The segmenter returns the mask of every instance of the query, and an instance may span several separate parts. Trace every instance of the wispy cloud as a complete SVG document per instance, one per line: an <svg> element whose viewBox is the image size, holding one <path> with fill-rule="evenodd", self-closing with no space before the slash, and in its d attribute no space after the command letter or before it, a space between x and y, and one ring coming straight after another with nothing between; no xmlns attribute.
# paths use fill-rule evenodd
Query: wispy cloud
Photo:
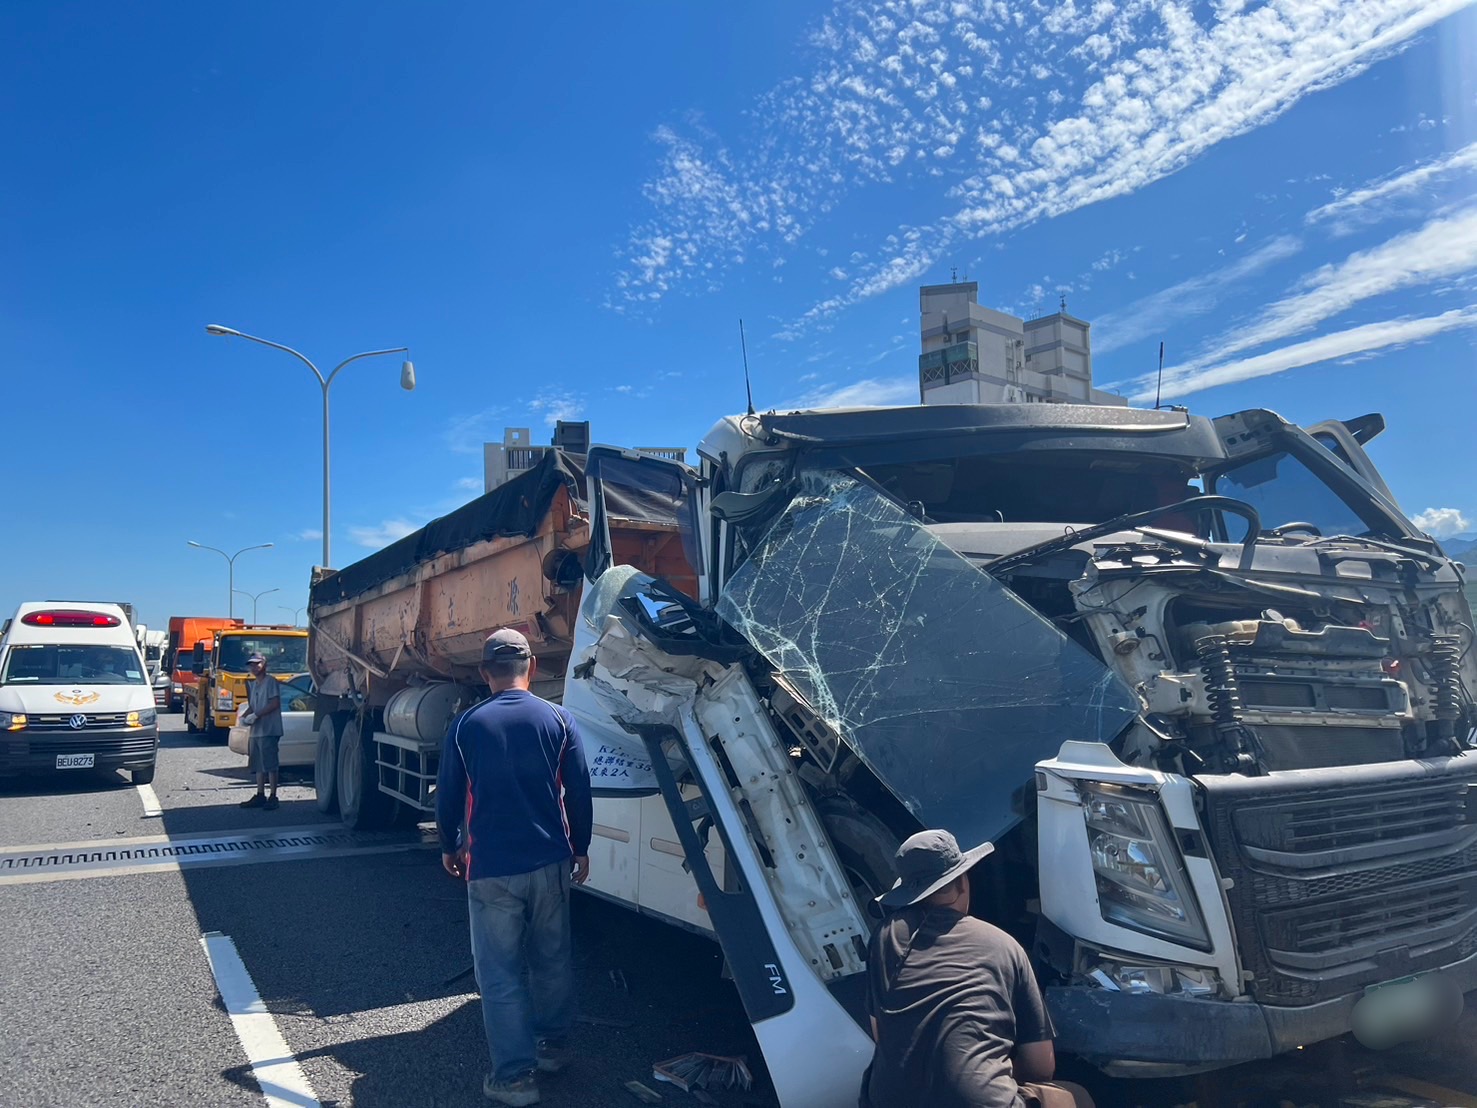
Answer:
<svg viewBox="0 0 1477 1108"><path fill-rule="evenodd" d="M484 443L493 439L493 429L506 414L506 409L500 406L493 406L474 412L455 416L449 420L442 432L443 443L451 452L465 454L481 454Z"/></svg>
<svg viewBox="0 0 1477 1108"><path fill-rule="evenodd" d="M361 546L377 550L417 530L419 525L400 518L385 519L378 524L350 527L349 532L352 539Z"/></svg>
<svg viewBox="0 0 1477 1108"><path fill-rule="evenodd" d="M1166 396L1180 379L1198 379L1204 370L1222 365L1230 355L1297 336L1365 301L1397 291L1431 285L1436 281L1462 277L1477 269L1477 207L1453 215L1436 217L1419 229L1397 235L1383 243L1319 268L1301 281L1294 292L1266 308L1248 324L1229 330L1205 345L1205 352L1164 372ZM1134 383L1147 390L1153 375L1143 375Z"/></svg>
<svg viewBox="0 0 1477 1108"><path fill-rule="evenodd" d="M783 333L787 338L860 301L918 279L956 240L997 233L1129 193L1178 170L1217 143L1273 120L1305 95L1353 76L1468 0L1363 0L1356 4L1277 0L1262 4L1220 3L1203 17L1176 3L1042 4L1029 19L1000 0L840 0L813 33L806 66L759 98L741 143L728 143L693 123L656 131L661 165L644 190L651 215L631 232L617 284L620 299L650 302L681 286L705 290L757 252L783 258L849 191L897 186L896 211L913 213L895 246L880 245L848 269L847 288L817 303Z"/></svg>
<svg viewBox="0 0 1477 1108"><path fill-rule="evenodd" d="M1290 369L1342 359L1372 351L1387 351L1429 339L1449 331L1477 327L1477 304L1429 317L1396 319L1361 325L1242 359L1205 366L1190 372L1166 370L1162 396L1167 399L1183 396L1212 387L1273 375ZM1153 375L1136 381L1137 391L1129 397L1132 402L1145 403L1154 398Z"/></svg>
<svg viewBox="0 0 1477 1108"><path fill-rule="evenodd" d="M1429 508L1415 515L1412 520L1422 531L1439 539L1447 538L1470 531L1473 527L1472 522L1460 509L1446 507L1444 508Z"/></svg>
<svg viewBox="0 0 1477 1108"><path fill-rule="evenodd" d="M1377 217L1389 201L1420 193L1452 176L1477 170L1477 141L1460 149L1399 172L1362 188L1344 193L1333 201L1309 212L1305 219L1310 224L1325 220L1370 219Z"/></svg>
<svg viewBox="0 0 1477 1108"><path fill-rule="evenodd" d="M484 486L484 481L481 477L468 476L457 479L454 487L459 491L481 491Z"/></svg>
<svg viewBox="0 0 1477 1108"><path fill-rule="evenodd" d="M306 528L297 532L293 537L297 541L309 542L310 541L322 541L323 533L320 529L314 528Z"/></svg>
<svg viewBox="0 0 1477 1108"><path fill-rule="evenodd" d="M1095 353L1104 354L1123 348L1148 336L1161 334L1169 324L1210 311L1223 302L1227 287L1262 273L1271 266L1296 254L1301 248L1300 240L1291 236L1279 236L1226 266L1186 280L1144 297L1116 311L1097 317L1093 323L1093 349Z"/></svg>
<svg viewBox="0 0 1477 1108"><path fill-rule="evenodd" d="M567 421L578 419L584 409L583 401L568 391L555 389L544 389L528 405L534 412L542 415L546 425L553 428L560 420Z"/></svg>
<svg viewBox="0 0 1477 1108"><path fill-rule="evenodd" d="M780 410L858 407L881 407L916 404L918 400L918 384L914 376L859 380L842 385L831 383L818 384L803 394L777 406Z"/></svg>

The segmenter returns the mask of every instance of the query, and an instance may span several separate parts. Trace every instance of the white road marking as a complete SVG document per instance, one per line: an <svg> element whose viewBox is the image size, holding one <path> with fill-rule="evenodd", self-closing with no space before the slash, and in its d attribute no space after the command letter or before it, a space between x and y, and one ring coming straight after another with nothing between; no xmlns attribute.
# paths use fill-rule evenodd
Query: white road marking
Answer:
<svg viewBox="0 0 1477 1108"><path fill-rule="evenodd" d="M221 997L259 1085L270 1108L322 1108L314 1092L283 1038L271 1013L267 1011L231 938L221 932L207 932L201 940Z"/></svg>
<svg viewBox="0 0 1477 1108"><path fill-rule="evenodd" d="M157 796L149 783L135 786L144 808L143 814L144 818L162 817L162 808Z"/></svg>

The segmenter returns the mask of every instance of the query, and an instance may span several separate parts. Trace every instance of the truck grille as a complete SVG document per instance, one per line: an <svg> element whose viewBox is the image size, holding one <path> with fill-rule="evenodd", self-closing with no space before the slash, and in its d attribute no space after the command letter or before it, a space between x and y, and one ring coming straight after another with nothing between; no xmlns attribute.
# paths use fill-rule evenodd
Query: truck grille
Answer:
<svg viewBox="0 0 1477 1108"><path fill-rule="evenodd" d="M1314 1004L1384 981L1449 964L1477 949L1477 756L1443 760L1303 771L1260 778L1203 777L1207 831L1221 875L1233 881L1227 895L1252 996L1264 1003L1284 1005Z"/></svg>
<svg viewBox="0 0 1477 1108"><path fill-rule="evenodd" d="M89 730L111 728L122 728L126 726L126 713L49 713L29 716L26 730L41 732L70 732L76 730ZM75 715L82 715L86 721L81 729L74 729L70 722Z"/></svg>

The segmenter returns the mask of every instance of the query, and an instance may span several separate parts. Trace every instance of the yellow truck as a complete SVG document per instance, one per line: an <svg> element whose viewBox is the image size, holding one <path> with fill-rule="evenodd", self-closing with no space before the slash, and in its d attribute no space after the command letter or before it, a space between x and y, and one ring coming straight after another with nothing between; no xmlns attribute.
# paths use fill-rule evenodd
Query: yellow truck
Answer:
<svg viewBox="0 0 1477 1108"><path fill-rule="evenodd" d="M216 631L208 653L203 642L196 644L190 670L199 676L195 686L187 691L184 712L187 731L223 741L235 721L238 708L246 700L249 677L246 659L258 652L267 660L267 671L283 681L307 673L308 632L279 626L247 626Z"/></svg>

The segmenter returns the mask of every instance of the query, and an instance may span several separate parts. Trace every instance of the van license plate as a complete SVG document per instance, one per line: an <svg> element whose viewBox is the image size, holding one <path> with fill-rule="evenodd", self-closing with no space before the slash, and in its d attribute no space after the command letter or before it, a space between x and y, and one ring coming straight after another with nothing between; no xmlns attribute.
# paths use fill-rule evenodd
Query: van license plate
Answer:
<svg viewBox="0 0 1477 1108"><path fill-rule="evenodd" d="M95 754L91 753L83 754L60 754L56 756L56 766L57 770L64 769L94 768Z"/></svg>

